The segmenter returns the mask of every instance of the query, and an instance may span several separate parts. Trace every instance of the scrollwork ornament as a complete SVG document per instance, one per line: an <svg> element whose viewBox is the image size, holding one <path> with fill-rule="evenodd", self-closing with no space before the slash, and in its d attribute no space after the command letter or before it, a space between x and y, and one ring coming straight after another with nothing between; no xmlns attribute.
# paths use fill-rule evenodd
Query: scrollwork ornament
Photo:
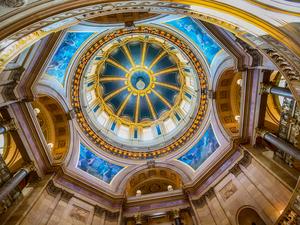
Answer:
<svg viewBox="0 0 300 225"><path fill-rule="evenodd" d="M3 0L3 5L7 7L14 8L21 7L27 4L27 0Z"/></svg>

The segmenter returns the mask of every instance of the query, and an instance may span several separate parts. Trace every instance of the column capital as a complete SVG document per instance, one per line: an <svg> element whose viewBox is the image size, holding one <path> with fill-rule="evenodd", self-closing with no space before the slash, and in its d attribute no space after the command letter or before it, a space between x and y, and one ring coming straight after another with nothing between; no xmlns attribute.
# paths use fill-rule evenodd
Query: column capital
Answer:
<svg viewBox="0 0 300 225"><path fill-rule="evenodd" d="M267 94L271 93L271 91L272 85L264 84L266 83L261 82L260 85L260 89L259 94L262 95L263 93L267 93Z"/></svg>
<svg viewBox="0 0 300 225"><path fill-rule="evenodd" d="M24 170L28 173L33 172L31 171L36 171L36 168L33 162L31 162L27 164L23 167L21 168Z"/></svg>
<svg viewBox="0 0 300 225"><path fill-rule="evenodd" d="M256 128L256 135L259 137L264 138L264 136L269 132L265 130L260 128Z"/></svg>
<svg viewBox="0 0 300 225"><path fill-rule="evenodd" d="M4 124L4 126L7 131L16 130L17 130L17 124L16 124L14 119L11 119L9 122Z"/></svg>

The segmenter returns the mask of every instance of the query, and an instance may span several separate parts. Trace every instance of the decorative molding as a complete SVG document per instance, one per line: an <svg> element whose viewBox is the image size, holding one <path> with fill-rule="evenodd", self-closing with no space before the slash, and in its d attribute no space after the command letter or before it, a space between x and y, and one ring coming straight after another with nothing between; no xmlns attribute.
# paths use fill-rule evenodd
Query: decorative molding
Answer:
<svg viewBox="0 0 300 225"><path fill-rule="evenodd" d="M300 75L296 68L287 60L286 59L284 55L283 55L275 49L266 49L265 52L275 64L278 68L282 74L284 74L288 81L289 80L291 81L296 80L300 80Z"/></svg>
<svg viewBox="0 0 300 225"><path fill-rule="evenodd" d="M71 218L78 221L83 223L87 223L88 218L91 212L83 208L76 205L73 205L73 206L69 214L70 218Z"/></svg>
<svg viewBox="0 0 300 225"><path fill-rule="evenodd" d="M29 2L26 0L3 0L2 3L2 4L4 7L15 8L21 7L26 5Z"/></svg>
<svg viewBox="0 0 300 225"><path fill-rule="evenodd" d="M263 57L261 53L256 49L252 47L248 44L239 38L236 39L236 40L241 46L252 58L252 67L257 67L262 65L263 61Z"/></svg>
<svg viewBox="0 0 300 225"><path fill-rule="evenodd" d="M232 181L232 180L228 182L219 192L225 202L227 200L237 191L237 188Z"/></svg>

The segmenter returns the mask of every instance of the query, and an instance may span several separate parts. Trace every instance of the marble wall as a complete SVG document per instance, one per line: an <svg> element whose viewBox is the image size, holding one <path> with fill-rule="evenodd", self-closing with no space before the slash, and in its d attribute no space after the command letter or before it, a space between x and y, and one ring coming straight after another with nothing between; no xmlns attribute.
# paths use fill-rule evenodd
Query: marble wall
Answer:
<svg viewBox="0 0 300 225"><path fill-rule="evenodd" d="M287 205L292 192L271 173L253 158L250 164L239 165L222 179L217 181L215 186L211 187L200 199L194 202L196 213L201 225L239 225L237 220L238 214L242 209L247 208L255 210L264 223L268 225L274 224Z"/></svg>
<svg viewBox="0 0 300 225"><path fill-rule="evenodd" d="M269 170L256 159L253 158L249 161L241 161L228 171L219 176L207 189L195 196L187 209L190 213L181 216L185 225L239 225L237 218L242 209L249 208L255 211L265 224L269 225L274 224L288 204L289 200L292 195L292 191L282 182ZM6 215L6 217L0 217L1 224L6 225L103 225L120 225L128 219L121 219L118 213L112 213L99 207L93 200L76 193L72 194L67 191L57 187L51 183L51 176L38 182L29 185L23 192L24 198L13 210L10 215ZM153 204L157 204L157 199L154 199ZM155 223L143 223L143 225L150 224L157 224ZM186 215L194 215L192 218Z"/></svg>

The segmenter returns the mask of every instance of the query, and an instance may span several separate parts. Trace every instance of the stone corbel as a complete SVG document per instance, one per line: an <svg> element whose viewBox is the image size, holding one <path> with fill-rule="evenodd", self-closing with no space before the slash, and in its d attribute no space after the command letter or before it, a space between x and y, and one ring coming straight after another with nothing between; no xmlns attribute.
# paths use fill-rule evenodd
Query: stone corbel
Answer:
<svg viewBox="0 0 300 225"><path fill-rule="evenodd" d="M70 111L66 113L66 116L68 120L71 120L75 118L75 112L73 108L71 111L70 109Z"/></svg>
<svg viewBox="0 0 300 225"><path fill-rule="evenodd" d="M205 197L204 195L202 196L197 200L194 200L193 202L197 207L201 207L201 206L205 205L206 202Z"/></svg>
<svg viewBox="0 0 300 225"><path fill-rule="evenodd" d="M236 40L240 45L252 58L252 63L251 67L256 67L261 66L263 61L263 57L261 53L256 49L252 47L242 40L238 38Z"/></svg>
<svg viewBox="0 0 300 225"><path fill-rule="evenodd" d="M51 180L50 180L47 185L46 189L49 194L55 196L62 192L62 189L55 186L54 182Z"/></svg>
<svg viewBox="0 0 300 225"><path fill-rule="evenodd" d="M210 199L215 196L215 192L213 187L212 187L203 195L206 197L209 199Z"/></svg>
<svg viewBox="0 0 300 225"><path fill-rule="evenodd" d="M18 82L19 81L12 81L12 82L5 85L2 91L3 97L8 101L18 100L18 98L15 93L14 91L16 86L17 86Z"/></svg>
<svg viewBox="0 0 300 225"><path fill-rule="evenodd" d="M252 156L246 151L244 151L244 153L243 158L239 161L239 165L240 164L244 167L246 168L251 164L252 160Z"/></svg>
<svg viewBox="0 0 300 225"><path fill-rule="evenodd" d="M74 196L74 194L69 192L65 190L62 190L62 194L61 199L65 201L65 202L69 202L71 198L75 197Z"/></svg>
<svg viewBox="0 0 300 225"><path fill-rule="evenodd" d="M235 167L233 167L228 171L231 173L236 177L242 172L240 167L239 164L240 163L238 163L233 166Z"/></svg>

